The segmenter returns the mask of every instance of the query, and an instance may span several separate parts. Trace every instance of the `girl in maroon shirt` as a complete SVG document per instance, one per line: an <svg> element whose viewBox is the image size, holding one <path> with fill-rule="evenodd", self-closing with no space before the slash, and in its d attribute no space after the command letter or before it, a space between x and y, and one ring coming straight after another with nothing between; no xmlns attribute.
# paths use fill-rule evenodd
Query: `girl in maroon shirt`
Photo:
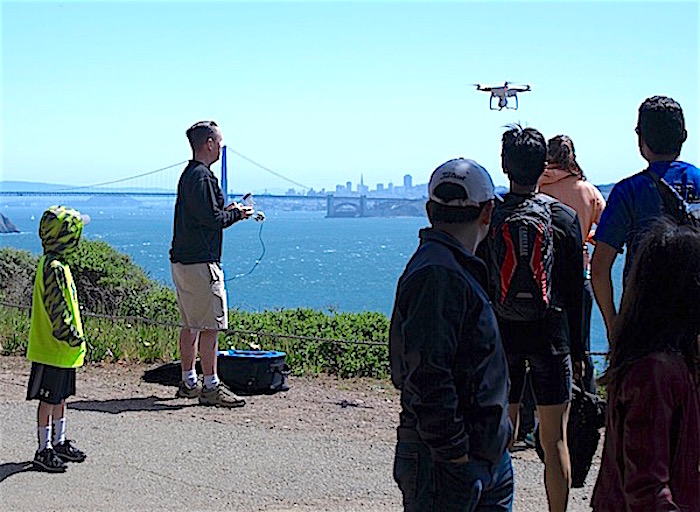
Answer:
<svg viewBox="0 0 700 512"><path fill-rule="evenodd" d="M608 389L608 407L605 444L598 479L593 493L592 506L596 512L617 511L639 512L662 511L700 511L700 390L699 386L700 302L700 230L662 220L646 236L636 256L614 328L611 344L610 366L601 381Z"/></svg>

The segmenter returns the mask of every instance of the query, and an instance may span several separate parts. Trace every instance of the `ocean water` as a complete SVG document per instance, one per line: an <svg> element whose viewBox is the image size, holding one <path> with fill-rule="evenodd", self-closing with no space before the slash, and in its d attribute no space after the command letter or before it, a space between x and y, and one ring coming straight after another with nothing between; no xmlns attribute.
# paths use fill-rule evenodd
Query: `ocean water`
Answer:
<svg viewBox="0 0 700 512"><path fill-rule="evenodd" d="M325 218L325 212L315 211L267 211L267 220L262 224L250 220L237 223L225 230L222 264L227 280L229 307L253 311L269 309L302 307L347 312L378 311L390 316L397 281L411 255L418 245L418 229L427 226L427 219L422 217L372 218ZM82 204L77 198L70 205L91 215L92 221L85 229L84 236L89 239L104 240L121 252L129 254L134 262L143 267L152 278L172 286L168 251L171 243L173 210L172 201L162 201L143 206L110 206L94 202ZM48 205L45 198L31 198L21 203L0 203L0 211L14 222L21 233L0 235L0 245L28 250L39 255L42 249L37 233L39 220L43 211ZM591 332L591 347L593 351L607 351L607 344L602 317L594 304ZM614 269L617 292L621 290L622 257L617 259Z"/></svg>

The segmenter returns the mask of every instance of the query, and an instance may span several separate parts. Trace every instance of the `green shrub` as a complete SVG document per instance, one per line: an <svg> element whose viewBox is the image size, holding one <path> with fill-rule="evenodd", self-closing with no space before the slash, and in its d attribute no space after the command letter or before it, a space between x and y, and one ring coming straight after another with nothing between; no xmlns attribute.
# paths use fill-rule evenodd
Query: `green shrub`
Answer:
<svg viewBox="0 0 700 512"><path fill-rule="evenodd" d="M31 302L34 278L39 257L33 255L28 251L5 248L0 248L0 296L6 300L15 304L20 304L29 305Z"/></svg>
<svg viewBox="0 0 700 512"><path fill-rule="evenodd" d="M118 252L105 242L81 240L77 250L69 256L67 261L74 275L82 307L87 311L115 315L144 315L147 311L146 297L153 284L141 267L133 263L129 256Z"/></svg>
<svg viewBox="0 0 700 512"><path fill-rule="evenodd" d="M256 334L228 334L223 343L230 348L257 348L282 350L288 354L288 361L296 373L312 374L329 373L342 377L365 376L381 378L387 377L389 370L387 341L389 321L385 315L371 312L361 313L337 313L332 310L327 313L310 309L302 308L251 313L235 309L229 312L229 329L241 331L251 331ZM287 338L279 334L332 340L366 341L380 343L382 345L365 345L330 341ZM274 333L269 335L261 333Z"/></svg>
<svg viewBox="0 0 700 512"><path fill-rule="evenodd" d="M120 360L144 362L170 361L179 357L179 328L172 325L181 321L174 291L149 279L145 272L127 257L102 241L81 241L78 250L68 259L79 294L88 349L87 362ZM236 309L229 311L229 327L233 332L220 336L220 348L281 350L287 353L287 360L296 375L328 373L344 377L365 376L385 379L389 372L387 339L389 319L381 313L344 313L298 308L251 313ZM30 304L34 278L38 258L25 251L0 249L0 299L13 304ZM29 311L0 307L0 342L2 354L23 354L26 350L29 328ZM88 313L143 317L162 324L157 326L138 321L115 320L91 317ZM367 345L339 342L330 340L370 341L379 345Z"/></svg>

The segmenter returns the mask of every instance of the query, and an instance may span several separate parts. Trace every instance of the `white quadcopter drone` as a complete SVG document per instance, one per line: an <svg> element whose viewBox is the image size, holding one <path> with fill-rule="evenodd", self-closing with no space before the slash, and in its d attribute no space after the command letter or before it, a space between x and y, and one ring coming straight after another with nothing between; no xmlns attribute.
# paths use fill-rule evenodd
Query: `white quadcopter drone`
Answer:
<svg viewBox="0 0 700 512"><path fill-rule="evenodd" d="M490 92L489 106L491 110L501 110L504 108L513 110L517 110L518 106L518 102L517 93L531 91L531 85L511 85L511 82L506 81L503 85L493 86L486 86L479 84L470 84L476 86L477 91ZM515 98L515 107L508 106L508 98ZM493 105L493 99L498 97L498 104L496 109Z"/></svg>

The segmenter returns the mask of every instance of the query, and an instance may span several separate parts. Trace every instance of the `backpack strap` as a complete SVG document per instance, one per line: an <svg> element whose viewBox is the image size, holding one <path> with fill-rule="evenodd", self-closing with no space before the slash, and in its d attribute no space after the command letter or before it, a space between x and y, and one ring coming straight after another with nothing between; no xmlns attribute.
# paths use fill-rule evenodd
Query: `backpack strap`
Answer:
<svg viewBox="0 0 700 512"><path fill-rule="evenodd" d="M650 167L648 167L644 170L644 174L651 178L658 190L659 189L660 191L661 184L660 182L661 178L653 171L652 171Z"/></svg>
<svg viewBox="0 0 700 512"><path fill-rule="evenodd" d="M656 189L659 194L663 204L663 208L666 213L670 215L676 210L676 205L671 204L669 200L668 195L663 193L663 189L664 185L662 184L661 179L649 166L644 172L653 182ZM665 187L671 187L666 183Z"/></svg>
<svg viewBox="0 0 700 512"><path fill-rule="evenodd" d="M688 206L683 196L664 179L658 176L650 167L643 172L652 179L662 201L664 213L672 218L679 224L685 224L689 223L698 226L700 223L700 219L696 219L695 216L689 213ZM683 181L684 187L687 182L687 175L683 175Z"/></svg>
<svg viewBox="0 0 700 512"><path fill-rule="evenodd" d="M554 204L553 203L559 202L556 198L540 192L534 195L535 200L536 199L544 203Z"/></svg>

